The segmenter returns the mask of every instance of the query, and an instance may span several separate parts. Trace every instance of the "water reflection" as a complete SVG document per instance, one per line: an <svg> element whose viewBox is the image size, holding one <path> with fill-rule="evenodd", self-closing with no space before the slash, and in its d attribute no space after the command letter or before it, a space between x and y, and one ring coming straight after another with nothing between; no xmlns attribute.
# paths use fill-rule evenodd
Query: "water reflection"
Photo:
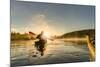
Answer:
<svg viewBox="0 0 100 67"><path fill-rule="evenodd" d="M46 47L45 55L42 57L41 57L38 52L37 57L32 57L32 53L33 54L37 52L34 46L34 41L32 40L28 40L30 41L12 41L11 44L11 64L14 65L18 66L21 65L19 66L28 65L43 64L60 63L65 63L65 62L67 63L72 62L76 62L89 61L89 53L86 43L80 43L80 44L76 42L77 43L73 42L71 42L57 41L59 40L55 41L49 42Z"/></svg>

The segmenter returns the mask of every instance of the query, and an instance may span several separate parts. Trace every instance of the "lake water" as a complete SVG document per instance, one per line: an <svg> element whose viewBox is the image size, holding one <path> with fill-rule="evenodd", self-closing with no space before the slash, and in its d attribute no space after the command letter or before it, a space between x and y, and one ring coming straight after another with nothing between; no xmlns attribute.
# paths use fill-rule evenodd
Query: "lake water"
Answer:
<svg viewBox="0 0 100 67"><path fill-rule="evenodd" d="M77 43L73 42L66 42L58 40L52 41L48 41L48 45L47 43L46 48L44 56L40 56L40 54L36 49L34 46L34 41L32 40L28 40L30 41L12 41L11 44L11 65L14 66L22 66L33 65L48 64L63 63L67 63L78 62L82 62L89 61L89 51L87 45L88 44L83 43L79 44L76 42ZM36 57L33 57L33 55L36 55Z"/></svg>

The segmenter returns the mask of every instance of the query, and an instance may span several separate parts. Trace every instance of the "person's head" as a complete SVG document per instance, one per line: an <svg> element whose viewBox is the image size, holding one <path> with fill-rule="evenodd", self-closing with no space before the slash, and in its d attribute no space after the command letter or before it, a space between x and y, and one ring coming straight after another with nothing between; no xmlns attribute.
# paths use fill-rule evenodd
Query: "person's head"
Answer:
<svg viewBox="0 0 100 67"><path fill-rule="evenodd" d="M41 31L41 34L44 34L44 31Z"/></svg>

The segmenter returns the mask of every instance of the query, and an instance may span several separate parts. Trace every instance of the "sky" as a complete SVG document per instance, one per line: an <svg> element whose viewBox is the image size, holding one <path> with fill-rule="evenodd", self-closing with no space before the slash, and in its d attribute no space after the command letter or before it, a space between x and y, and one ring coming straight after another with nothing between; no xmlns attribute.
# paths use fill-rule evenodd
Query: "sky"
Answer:
<svg viewBox="0 0 100 67"><path fill-rule="evenodd" d="M29 2L17 1L11 0L11 31L22 32L20 33L31 31L35 33L40 33L38 32L44 31L51 34L61 35L62 34L74 31L86 29L94 29L95 27L95 6L81 5L77 5L61 4L48 3L34 2Z"/></svg>

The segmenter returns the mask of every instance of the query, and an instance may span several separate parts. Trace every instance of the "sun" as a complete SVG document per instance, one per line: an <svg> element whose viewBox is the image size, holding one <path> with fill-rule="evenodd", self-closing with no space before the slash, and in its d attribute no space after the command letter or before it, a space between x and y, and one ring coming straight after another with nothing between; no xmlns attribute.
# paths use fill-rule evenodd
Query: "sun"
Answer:
<svg viewBox="0 0 100 67"><path fill-rule="evenodd" d="M44 36L47 38L50 38L51 36L52 35L48 32L44 32Z"/></svg>

